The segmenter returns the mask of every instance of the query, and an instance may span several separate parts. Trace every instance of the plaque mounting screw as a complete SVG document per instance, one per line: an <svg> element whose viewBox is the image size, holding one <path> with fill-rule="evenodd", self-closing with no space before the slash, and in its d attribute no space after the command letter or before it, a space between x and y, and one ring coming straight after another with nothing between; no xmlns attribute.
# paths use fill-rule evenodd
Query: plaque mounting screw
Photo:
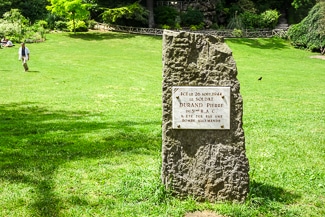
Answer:
<svg viewBox="0 0 325 217"><path fill-rule="evenodd" d="M179 96L176 96L177 99L179 99Z"/></svg>
<svg viewBox="0 0 325 217"><path fill-rule="evenodd" d="M180 125L177 125L178 128L180 128Z"/></svg>
<svg viewBox="0 0 325 217"><path fill-rule="evenodd" d="M221 128L224 128L224 125L221 125Z"/></svg>
<svg viewBox="0 0 325 217"><path fill-rule="evenodd" d="M225 97L224 95L221 96L223 100Z"/></svg>

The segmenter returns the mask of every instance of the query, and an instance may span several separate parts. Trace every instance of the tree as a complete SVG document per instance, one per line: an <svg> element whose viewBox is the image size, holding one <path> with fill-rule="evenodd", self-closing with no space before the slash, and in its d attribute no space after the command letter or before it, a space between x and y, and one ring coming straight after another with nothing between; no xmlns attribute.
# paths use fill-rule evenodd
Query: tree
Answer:
<svg viewBox="0 0 325 217"><path fill-rule="evenodd" d="M154 8L153 4L154 0L146 0L147 6L147 8L149 12L149 17L148 22L149 28L155 27L153 26L155 25L154 18Z"/></svg>
<svg viewBox="0 0 325 217"><path fill-rule="evenodd" d="M119 20L125 19L126 20L132 20L137 21L143 23L143 24L148 22L148 11L142 6L137 2L134 3L126 6L125 6L117 8L111 8L113 9L108 8L102 15L103 20L108 23L115 23Z"/></svg>
<svg viewBox="0 0 325 217"><path fill-rule="evenodd" d="M0 17L2 17L2 16L5 12L9 11L11 6L12 2L11 0L1 0L0 3Z"/></svg>
<svg viewBox="0 0 325 217"><path fill-rule="evenodd" d="M75 34L76 26L76 20L83 20L88 18L90 13L89 13L88 9L91 5L86 3L82 3L82 0L50 0L51 6L47 6L46 8L53 13L58 15L64 17L73 22L73 30Z"/></svg>
<svg viewBox="0 0 325 217"><path fill-rule="evenodd" d="M325 1L321 1L314 6L310 11L307 17L306 17L299 23L290 27L288 31L288 36L294 46L301 48L306 48L313 51L319 51L324 52L325 42L325 28L324 24L325 18Z"/></svg>

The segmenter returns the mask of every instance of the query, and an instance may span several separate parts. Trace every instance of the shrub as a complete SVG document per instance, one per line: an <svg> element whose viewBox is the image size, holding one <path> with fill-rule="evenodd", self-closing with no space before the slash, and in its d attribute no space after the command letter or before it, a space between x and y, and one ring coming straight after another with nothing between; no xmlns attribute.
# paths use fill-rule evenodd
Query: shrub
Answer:
<svg viewBox="0 0 325 217"><path fill-rule="evenodd" d="M177 18L179 15L179 13L175 8L166 6L160 6L156 8L155 8L154 12L155 20L158 25L165 25L172 26L176 26L177 22Z"/></svg>
<svg viewBox="0 0 325 217"><path fill-rule="evenodd" d="M288 31L288 37L291 41L292 44L296 47L302 48L306 48L312 51L319 51L325 47L325 28L323 23L325 18L325 2L317 4L311 9L309 13L300 23L295 25L291 25Z"/></svg>
<svg viewBox="0 0 325 217"><path fill-rule="evenodd" d="M232 35L235 37L239 37L237 38L242 37L243 37L243 33L241 29L235 29L232 31Z"/></svg>
<svg viewBox="0 0 325 217"><path fill-rule="evenodd" d="M68 26L67 22L63 21L58 20L60 21L55 21L54 25L54 29L63 31L67 31L68 30Z"/></svg>
<svg viewBox="0 0 325 217"><path fill-rule="evenodd" d="M49 29L53 29L52 30L57 28L56 25L56 21L57 23L60 19L61 21L60 17L57 16L57 15L50 13L49 12L46 18L46 21Z"/></svg>
<svg viewBox="0 0 325 217"><path fill-rule="evenodd" d="M48 26L48 25L47 21L43 20L41 20L37 21L34 25L35 26L38 28L40 27L47 28Z"/></svg>
<svg viewBox="0 0 325 217"><path fill-rule="evenodd" d="M272 29L277 25L278 21L278 20L280 16L279 12L276 10L267 10L261 14L261 27L264 28L268 28Z"/></svg>
<svg viewBox="0 0 325 217"><path fill-rule="evenodd" d="M88 20L87 23L88 28L90 29L94 29L97 23L95 20Z"/></svg>
<svg viewBox="0 0 325 217"><path fill-rule="evenodd" d="M255 13L246 11L246 12L243 13L239 15L241 19L243 27L246 29L252 29L261 28L261 16Z"/></svg>
<svg viewBox="0 0 325 217"><path fill-rule="evenodd" d="M204 16L202 12L196 9L189 8L187 11L181 14L181 21L183 25L187 26L196 25L200 25L204 20Z"/></svg>
<svg viewBox="0 0 325 217"><path fill-rule="evenodd" d="M192 25L190 26L190 30L194 31L204 29L204 23L200 23L199 25Z"/></svg>
<svg viewBox="0 0 325 217"><path fill-rule="evenodd" d="M4 36L14 42L13 38L16 38L17 35L20 35L21 31L19 27L19 26L4 20L0 20L0 34L2 37Z"/></svg>
<svg viewBox="0 0 325 217"><path fill-rule="evenodd" d="M163 29L167 29L167 30L172 28L168 25L165 24L160 27Z"/></svg>
<svg viewBox="0 0 325 217"><path fill-rule="evenodd" d="M228 29L243 29L244 27L242 20L242 18L235 13L234 17L231 18L227 26Z"/></svg>
<svg viewBox="0 0 325 217"><path fill-rule="evenodd" d="M72 31L79 32L87 32L88 30L88 29L85 22L83 21L76 21L75 24L75 29L73 29L73 21L69 21L68 23L68 27L69 31L74 32Z"/></svg>
<svg viewBox="0 0 325 217"><path fill-rule="evenodd" d="M28 25L28 20L22 15L18 9L12 9L8 12L4 13L3 18L4 16L4 20L0 20L0 34L2 34L12 41L15 42L20 42L22 39L25 32L25 30Z"/></svg>

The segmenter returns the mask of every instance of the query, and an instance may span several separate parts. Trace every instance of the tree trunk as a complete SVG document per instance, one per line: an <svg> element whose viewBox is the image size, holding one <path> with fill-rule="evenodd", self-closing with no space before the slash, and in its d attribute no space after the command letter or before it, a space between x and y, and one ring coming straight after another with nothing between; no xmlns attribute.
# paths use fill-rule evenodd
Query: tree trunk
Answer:
<svg viewBox="0 0 325 217"><path fill-rule="evenodd" d="M154 15L153 8L154 0L146 0L147 8L149 11L149 18L148 22L149 28L153 28L155 25L154 19Z"/></svg>

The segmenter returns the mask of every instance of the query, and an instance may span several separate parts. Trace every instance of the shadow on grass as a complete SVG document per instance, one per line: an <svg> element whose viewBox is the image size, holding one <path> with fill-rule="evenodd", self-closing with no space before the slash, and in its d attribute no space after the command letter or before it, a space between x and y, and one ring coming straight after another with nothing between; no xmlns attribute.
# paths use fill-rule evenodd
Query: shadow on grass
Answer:
<svg viewBox="0 0 325 217"><path fill-rule="evenodd" d="M226 43L228 41L235 44L240 44L249 46L253 48L264 49L285 49L289 47L289 46L283 39L275 38L267 38L261 39L262 38L257 39L243 38L230 39L231 38L225 40Z"/></svg>
<svg viewBox="0 0 325 217"><path fill-rule="evenodd" d="M292 203L301 197L301 195L295 194L287 191L282 188L272 186L272 185L262 183L254 181L251 181L250 186L250 190L249 197L250 201L253 206L258 206L260 207L267 206L272 202L277 202L285 204L289 204Z"/></svg>
<svg viewBox="0 0 325 217"><path fill-rule="evenodd" d="M99 40L117 39L121 39L132 38L136 36L134 35L125 33L109 32L85 32L83 33L79 33L73 34L75 33L70 33L68 36L71 38L80 39L88 41Z"/></svg>
<svg viewBox="0 0 325 217"><path fill-rule="evenodd" d="M152 125L160 125L160 123L151 122L141 123L129 121L123 122L103 122L98 121L98 115L91 114L87 112L79 111L75 112L59 111L53 111L37 106L37 104L26 102L27 103L0 105L0 181L5 181L14 184L24 184L29 186L36 198L32 205L31 216L59 216L60 211L64 205L61 198L57 197L54 190L54 173L61 165L74 160L89 158L97 158L103 156L110 156L114 157L119 152L128 152L146 154L157 153L160 149L161 139L160 135L150 134L137 130L137 126ZM96 140L89 139L88 135L93 135Z"/></svg>
<svg viewBox="0 0 325 217"><path fill-rule="evenodd" d="M76 34L70 33L68 36L72 38L75 38L84 40L88 41L99 40L120 39L122 39L133 38L137 36L137 34L126 33L120 32L101 32L95 31L97 32L93 32L77 33ZM141 37L148 37L153 38L158 40L162 40L162 36L155 36L145 35L141 35Z"/></svg>

